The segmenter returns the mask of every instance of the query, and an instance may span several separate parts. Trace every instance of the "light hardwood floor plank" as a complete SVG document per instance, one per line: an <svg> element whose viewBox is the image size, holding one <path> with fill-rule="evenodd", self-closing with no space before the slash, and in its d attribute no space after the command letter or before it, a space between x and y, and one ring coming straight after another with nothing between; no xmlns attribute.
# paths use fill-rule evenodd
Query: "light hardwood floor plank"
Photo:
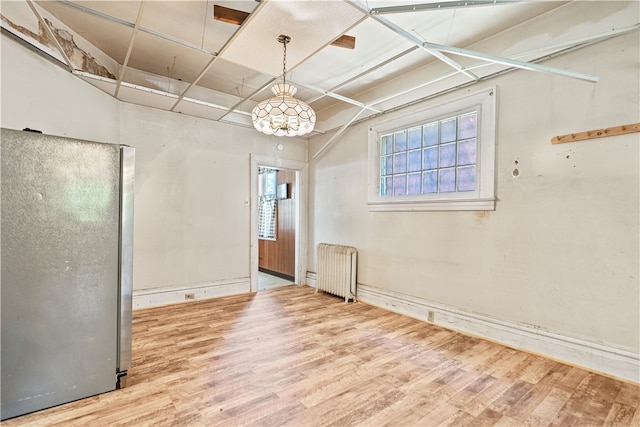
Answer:
<svg viewBox="0 0 640 427"><path fill-rule="evenodd" d="M361 303L351 303L303 286L287 286L258 292L133 311L133 365L125 388L1 422L3 426L409 426L568 426L627 426L640 424L640 387L454 331Z"/></svg>

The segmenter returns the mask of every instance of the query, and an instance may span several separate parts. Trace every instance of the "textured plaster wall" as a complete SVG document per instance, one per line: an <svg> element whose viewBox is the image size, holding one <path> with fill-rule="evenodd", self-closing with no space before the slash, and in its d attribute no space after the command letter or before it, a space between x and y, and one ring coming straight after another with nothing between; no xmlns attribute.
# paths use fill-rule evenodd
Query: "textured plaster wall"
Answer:
<svg viewBox="0 0 640 427"><path fill-rule="evenodd" d="M307 142L299 139L278 139L260 134L256 131L120 102L11 40L2 36L1 75L2 97L0 126L13 129L34 128L50 134L97 141L130 145L136 149L136 168L134 234L134 290L222 281L241 278L247 280L250 275L250 208L245 202L250 200L250 157L251 153L277 158L306 161ZM278 143L285 145L282 151L276 149Z"/></svg>
<svg viewBox="0 0 640 427"><path fill-rule="evenodd" d="M547 61L543 64L598 75L601 80L596 84L554 75L518 70L479 84L471 91L495 85L498 94L496 180L498 203L494 212L369 212L367 205L367 128L376 123L375 119L352 127L310 165L309 271L315 271L317 243L325 242L357 246L359 253L358 282L363 284L511 322L527 324L565 335L638 351L640 302L639 287L639 159L640 133L554 146L549 141L555 135L640 122L638 69L640 48L637 33L629 33ZM397 116L461 97L469 90L463 89L393 114ZM310 142L310 158L326 143L319 137Z"/></svg>

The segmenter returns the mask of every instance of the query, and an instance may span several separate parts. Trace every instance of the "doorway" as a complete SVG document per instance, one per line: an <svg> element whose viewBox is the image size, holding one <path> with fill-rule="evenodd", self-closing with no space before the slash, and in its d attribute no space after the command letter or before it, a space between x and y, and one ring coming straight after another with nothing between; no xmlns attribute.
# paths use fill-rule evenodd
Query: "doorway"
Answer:
<svg viewBox="0 0 640 427"><path fill-rule="evenodd" d="M260 276L267 272L270 276L265 279L277 285L280 277L296 284L304 284L306 269L306 247L308 168L307 163L256 155L251 155L251 253L250 280L251 292L257 292L260 288ZM275 216L274 233L260 222L259 211L261 215L266 214ZM265 188L264 174L263 170L276 171L276 180L270 182L275 188ZM266 192L273 200L261 206L261 199ZM263 275L262 284L266 283Z"/></svg>
<svg viewBox="0 0 640 427"><path fill-rule="evenodd" d="M280 286L293 284L295 280L295 267L296 199L298 191L297 186L297 173L293 170L273 168L258 165L258 275L258 290Z"/></svg>

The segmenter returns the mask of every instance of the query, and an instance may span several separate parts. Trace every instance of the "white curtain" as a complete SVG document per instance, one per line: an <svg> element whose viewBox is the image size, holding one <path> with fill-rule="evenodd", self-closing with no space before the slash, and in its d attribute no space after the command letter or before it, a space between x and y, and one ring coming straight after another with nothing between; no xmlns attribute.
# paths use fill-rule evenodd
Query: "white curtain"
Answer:
<svg viewBox="0 0 640 427"><path fill-rule="evenodd" d="M275 191L276 173L276 169L263 168L259 168L259 180L262 185L260 186L262 191L259 192L258 215L258 232L259 238L268 239L276 239L276 221L277 203Z"/></svg>

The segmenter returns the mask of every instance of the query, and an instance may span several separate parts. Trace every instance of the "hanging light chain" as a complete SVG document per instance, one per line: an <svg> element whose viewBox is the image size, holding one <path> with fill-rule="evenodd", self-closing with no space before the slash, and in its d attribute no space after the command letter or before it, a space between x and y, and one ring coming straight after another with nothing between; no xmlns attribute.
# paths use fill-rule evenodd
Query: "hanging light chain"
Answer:
<svg viewBox="0 0 640 427"><path fill-rule="evenodd" d="M287 44L291 41L291 37L283 34L282 34L278 37L278 41L283 44L283 84L286 84L286 60Z"/></svg>
<svg viewBox="0 0 640 427"><path fill-rule="evenodd" d="M283 43L283 83L286 83L286 50L287 44L286 39Z"/></svg>

